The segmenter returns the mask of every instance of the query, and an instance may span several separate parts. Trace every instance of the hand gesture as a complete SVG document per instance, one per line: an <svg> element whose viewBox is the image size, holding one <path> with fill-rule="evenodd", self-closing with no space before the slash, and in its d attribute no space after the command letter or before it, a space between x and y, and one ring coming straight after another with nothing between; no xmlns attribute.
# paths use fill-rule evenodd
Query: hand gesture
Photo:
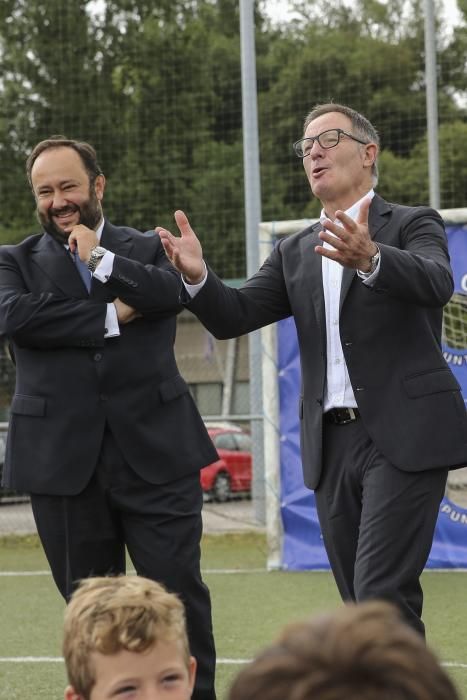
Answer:
<svg viewBox="0 0 467 700"><path fill-rule="evenodd" d="M202 247L187 218L183 211L177 210L174 215L176 223L180 232L180 237L176 237L167 230L161 227L156 227L155 232L159 234L164 249L168 258L177 270L182 273L187 283L194 284L201 282L205 274L205 267L202 252Z"/></svg>
<svg viewBox="0 0 467 700"><path fill-rule="evenodd" d="M72 228L71 232L68 239L68 242L71 252L74 253L76 249L81 260L86 263L89 261L91 249L99 244L99 242L95 231L81 224L78 224Z"/></svg>
<svg viewBox="0 0 467 700"><path fill-rule="evenodd" d="M322 256L336 261L345 267L357 269L363 272L367 272L371 266L370 258L375 255L378 249L376 245L372 240L369 232L368 221L369 209L372 199L368 197L361 204L358 216L355 221L341 210L336 210L335 217L340 223L333 222L327 218L324 223L324 230L319 233L319 238L330 244L332 248L320 246L315 246L315 252Z"/></svg>

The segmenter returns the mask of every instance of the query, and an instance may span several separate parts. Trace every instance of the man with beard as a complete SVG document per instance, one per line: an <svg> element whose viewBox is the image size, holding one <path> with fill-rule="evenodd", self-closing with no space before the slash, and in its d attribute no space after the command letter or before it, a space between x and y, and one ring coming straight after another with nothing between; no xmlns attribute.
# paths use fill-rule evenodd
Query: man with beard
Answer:
<svg viewBox="0 0 467 700"><path fill-rule="evenodd" d="M158 235L115 226L103 218L102 203L106 183L91 145L56 135L36 145L27 161L27 172L44 232L0 249L0 333L7 334L16 368L16 389L12 402L4 469L5 486L30 494L36 525L57 586L67 601L79 580L89 576L125 573L125 546L138 574L162 582L169 590L179 594L186 607L191 651L199 663L194 699L213 700L215 660L209 593L200 575L200 551L202 494L198 470L218 457L174 358L174 343L179 302L180 275L168 261Z"/></svg>

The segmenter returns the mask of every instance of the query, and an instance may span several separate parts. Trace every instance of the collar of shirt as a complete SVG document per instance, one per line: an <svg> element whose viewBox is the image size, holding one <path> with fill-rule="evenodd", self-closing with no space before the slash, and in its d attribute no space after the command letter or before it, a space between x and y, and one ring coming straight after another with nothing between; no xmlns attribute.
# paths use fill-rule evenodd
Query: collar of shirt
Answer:
<svg viewBox="0 0 467 700"><path fill-rule="evenodd" d="M96 230L96 235L98 239L99 242L99 244L101 239L105 221L104 222L104 218L103 217L97 229Z"/></svg>
<svg viewBox="0 0 467 700"><path fill-rule="evenodd" d="M361 204L365 198L370 197L371 199L374 197L375 193L373 189L368 192L361 198L350 207L345 212L348 216L354 220L357 218L360 208ZM329 218L326 214L323 208L320 215L320 222L324 229L324 221Z"/></svg>

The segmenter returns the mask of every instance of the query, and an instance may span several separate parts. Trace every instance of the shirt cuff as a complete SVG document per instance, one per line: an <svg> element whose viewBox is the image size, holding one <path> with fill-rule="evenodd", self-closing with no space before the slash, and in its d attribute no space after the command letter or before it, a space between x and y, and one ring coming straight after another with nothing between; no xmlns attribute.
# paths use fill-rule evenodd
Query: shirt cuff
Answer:
<svg viewBox="0 0 467 700"><path fill-rule="evenodd" d="M377 278L380 269L381 257L380 257L377 263L376 269L370 273L357 270L357 274L364 284L368 286L373 286Z"/></svg>
<svg viewBox="0 0 467 700"><path fill-rule="evenodd" d="M103 283L106 283L112 274L115 255L112 251L107 251L101 259L93 274L93 276Z"/></svg>
<svg viewBox="0 0 467 700"><path fill-rule="evenodd" d="M204 276L201 282L197 284L192 285L185 281L185 280L182 274L182 281L185 288L190 297L194 298L204 285L206 281L207 277L207 269L205 263L203 259L204 271L205 271Z"/></svg>
<svg viewBox="0 0 467 700"><path fill-rule="evenodd" d="M105 331L104 338L116 337L120 335L120 331L118 321L117 312L115 307L113 303L108 303L105 321Z"/></svg>

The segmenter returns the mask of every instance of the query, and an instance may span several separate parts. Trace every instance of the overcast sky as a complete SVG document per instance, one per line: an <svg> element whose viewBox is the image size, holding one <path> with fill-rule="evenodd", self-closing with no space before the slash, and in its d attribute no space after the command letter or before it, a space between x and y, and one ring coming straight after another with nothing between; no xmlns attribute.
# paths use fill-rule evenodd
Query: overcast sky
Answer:
<svg viewBox="0 0 467 700"><path fill-rule="evenodd" d="M283 21L291 18L293 14L290 9L290 3L285 0L266 0L264 6L266 11L274 20ZM459 16L457 0L440 0L441 5L444 7L443 13L445 21L450 25L454 24ZM351 3L352 0L347 1Z"/></svg>

